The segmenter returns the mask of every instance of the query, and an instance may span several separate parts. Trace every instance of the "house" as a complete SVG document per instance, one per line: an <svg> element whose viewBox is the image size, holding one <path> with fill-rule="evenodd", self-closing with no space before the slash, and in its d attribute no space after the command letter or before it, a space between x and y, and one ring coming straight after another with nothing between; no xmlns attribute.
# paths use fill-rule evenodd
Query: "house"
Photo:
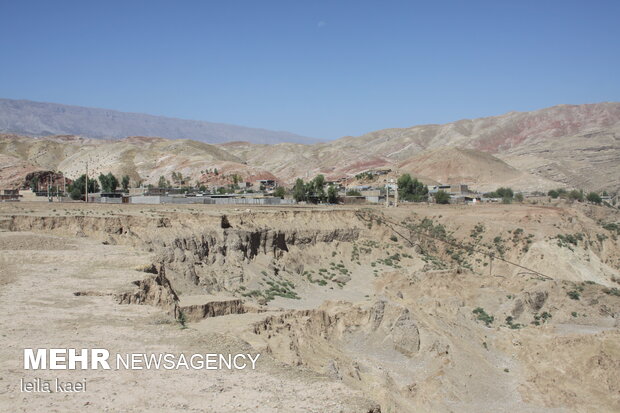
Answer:
<svg viewBox="0 0 620 413"><path fill-rule="evenodd" d="M110 193L101 193L99 198L99 202L104 203L111 203L118 204L123 203L123 198L124 200L123 194L119 192L114 192Z"/></svg>
<svg viewBox="0 0 620 413"><path fill-rule="evenodd" d="M441 185L436 185L429 187L429 194L433 194L441 190L448 193L448 194L457 196L458 195L463 195L470 194L468 187L468 185L464 184L453 184L445 185L439 184Z"/></svg>
<svg viewBox="0 0 620 413"><path fill-rule="evenodd" d="M382 200L380 199L386 197L382 196L382 191L379 189L370 189L368 190L364 190L360 192L363 197L365 198L366 202L373 203L378 203Z"/></svg>
<svg viewBox="0 0 620 413"><path fill-rule="evenodd" d="M20 197L18 189L4 189L0 195L0 201L5 202L19 201L19 197Z"/></svg>
<svg viewBox="0 0 620 413"><path fill-rule="evenodd" d="M262 190L267 190L267 191L275 189L278 185L276 180L272 179L262 179L264 180L259 180L255 181L255 186L257 186Z"/></svg>

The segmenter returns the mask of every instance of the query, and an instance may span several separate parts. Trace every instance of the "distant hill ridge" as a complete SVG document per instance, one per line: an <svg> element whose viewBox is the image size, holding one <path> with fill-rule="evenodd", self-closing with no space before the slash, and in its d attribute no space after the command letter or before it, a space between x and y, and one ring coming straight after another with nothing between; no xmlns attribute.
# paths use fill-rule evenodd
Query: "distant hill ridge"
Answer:
<svg viewBox="0 0 620 413"><path fill-rule="evenodd" d="M376 168L392 169L393 178L402 173L410 173L431 183L464 183L484 192L505 185L521 191L545 190L561 187L617 192L620 187L620 102L578 105L561 105L530 112L511 112L500 116L458 121L441 125L424 125L405 128L380 130L357 137L346 137L332 141L307 145L295 143L255 144L240 136L223 143L213 144L187 139L170 140L141 134L115 140L106 140L62 135L39 138L0 134L0 154L5 156L0 164L0 185L18 183L27 171L36 169L59 170L73 178L83 173L86 162L94 173L128 174L134 181L156 184L162 175L169 179L173 172L182 173L189 181L213 184L236 174L246 181L275 178L286 184L292 184L297 177L308 179L320 173L329 179L351 177L361 172ZM219 170L219 175L210 175L204 171Z"/></svg>
<svg viewBox="0 0 620 413"><path fill-rule="evenodd" d="M0 132L13 133L32 136L65 135L79 135L92 138L124 138L130 136L155 136L172 139L192 139L210 143L221 143L231 141L247 141L252 143L271 144L283 142L306 143L317 143L317 139L301 136L293 133L202 121L181 119L137 113L122 112L114 110L75 106L53 103L37 102L26 100L0 99Z"/></svg>

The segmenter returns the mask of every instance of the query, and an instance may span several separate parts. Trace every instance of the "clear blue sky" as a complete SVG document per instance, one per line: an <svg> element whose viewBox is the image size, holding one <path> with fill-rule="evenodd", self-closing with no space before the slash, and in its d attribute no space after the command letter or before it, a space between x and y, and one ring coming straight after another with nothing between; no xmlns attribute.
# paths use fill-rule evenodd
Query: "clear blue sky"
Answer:
<svg viewBox="0 0 620 413"><path fill-rule="evenodd" d="M455 1L223 1L62 1L0 0L0 96L105 108L292 131L307 136L329 139L391 127L404 127L425 123L443 123L464 118L496 115L513 110L526 111L563 103L577 104L620 100L620 1L471 0Z"/></svg>

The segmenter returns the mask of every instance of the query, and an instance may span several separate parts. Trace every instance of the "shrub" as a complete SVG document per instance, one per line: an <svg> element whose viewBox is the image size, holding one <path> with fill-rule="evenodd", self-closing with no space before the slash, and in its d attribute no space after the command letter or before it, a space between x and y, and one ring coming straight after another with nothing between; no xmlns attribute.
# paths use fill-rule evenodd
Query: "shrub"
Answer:
<svg viewBox="0 0 620 413"><path fill-rule="evenodd" d="M331 185L328 187L327 194L327 199L328 203L334 204L338 203L338 192L335 186Z"/></svg>
<svg viewBox="0 0 620 413"><path fill-rule="evenodd" d="M573 190L568 194L569 201L570 200L575 200L581 202L584 200L584 195L583 191Z"/></svg>
<svg viewBox="0 0 620 413"><path fill-rule="evenodd" d="M578 291L574 290L567 292L567 294L571 299L575 300L579 300L580 298L580 294Z"/></svg>
<svg viewBox="0 0 620 413"><path fill-rule="evenodd" d="M599 205L602 203L602 199L601 198L598 194L594 192L589 192L586 198L588 201L589 202Z"/></svg>
<svg viewBox="0 0 620 413"><path fill-rule="evenodd" d="M605 229L612 232L617 232L620 236L620 224L614 223L608 223L602 225L603 229Z"/></svg>
<svg viewBox="0 0 620 413"><path fill-rule="evenodd" d="M73 188L70 193L70 196L72 200L77 200L81 199L82 195L82 191L79 191L81 190L77 188Z"/></svg>
<svg viewBox="0 0 620 413"><path fill-rule="evenodd" d="M494 317L486 313L483 308L479 307L475 308L472 313L477 315L477 320L482 321L484 322L486 326L490 326L493 322L494 321Z"/></svg>
<svg viewBox="0 0 620 413"><path fill-rule="evenodd" d="M186 323L187 322L185 314L181 311L179 311L179 313L177 321L179 322L180 326L181 329L185 329L187 328Z"/></svg>
<svg viewBox="0 0 620 413"><path fill-rule="evenodd" d="M499 187L496 191L483 194L486 196L484 197L495 198L504 198L512 200L514 196L514 191L510 188ZM510 202L506 202L504 203L508 203Z"/></svg>
<svg viewBox="0 0 620 413"><path fill-rule="evenodd" d="M437 204L449 204L450 200L450 195L446 192L442 190L440 190L435 193L434 197Z"/></svg>
<svg viewBox="0 0 620 413"><path fill-rule="evenodd" d="M512 316L508 316L505 320L510 329L519 329L523 327L523 325L518 323L514 323L514 320Z"/></svg>
<svg viewBox="0 0 620 413"><path fill-rule="evenodd" d="M283 199L285 195L286 192L284 187L280 186L276 188L274 192L274 196Z"/></svg>

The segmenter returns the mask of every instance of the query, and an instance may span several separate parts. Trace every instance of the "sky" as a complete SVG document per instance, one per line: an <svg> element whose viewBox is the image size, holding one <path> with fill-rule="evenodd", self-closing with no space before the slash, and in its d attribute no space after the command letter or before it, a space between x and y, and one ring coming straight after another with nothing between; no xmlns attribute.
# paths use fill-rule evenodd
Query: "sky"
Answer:
<svg viewBox="0 0 620 413"><path fill-rule="evenodd" d="M0 0L0 97L60 103L290 131L305 136L326 139L360 135L374 130L497 115L511 111L528 111L555 105L620 101L620 1L523 0L455 1L294 1L191 1L187 0L167 1L63 1Z"/></svg>

